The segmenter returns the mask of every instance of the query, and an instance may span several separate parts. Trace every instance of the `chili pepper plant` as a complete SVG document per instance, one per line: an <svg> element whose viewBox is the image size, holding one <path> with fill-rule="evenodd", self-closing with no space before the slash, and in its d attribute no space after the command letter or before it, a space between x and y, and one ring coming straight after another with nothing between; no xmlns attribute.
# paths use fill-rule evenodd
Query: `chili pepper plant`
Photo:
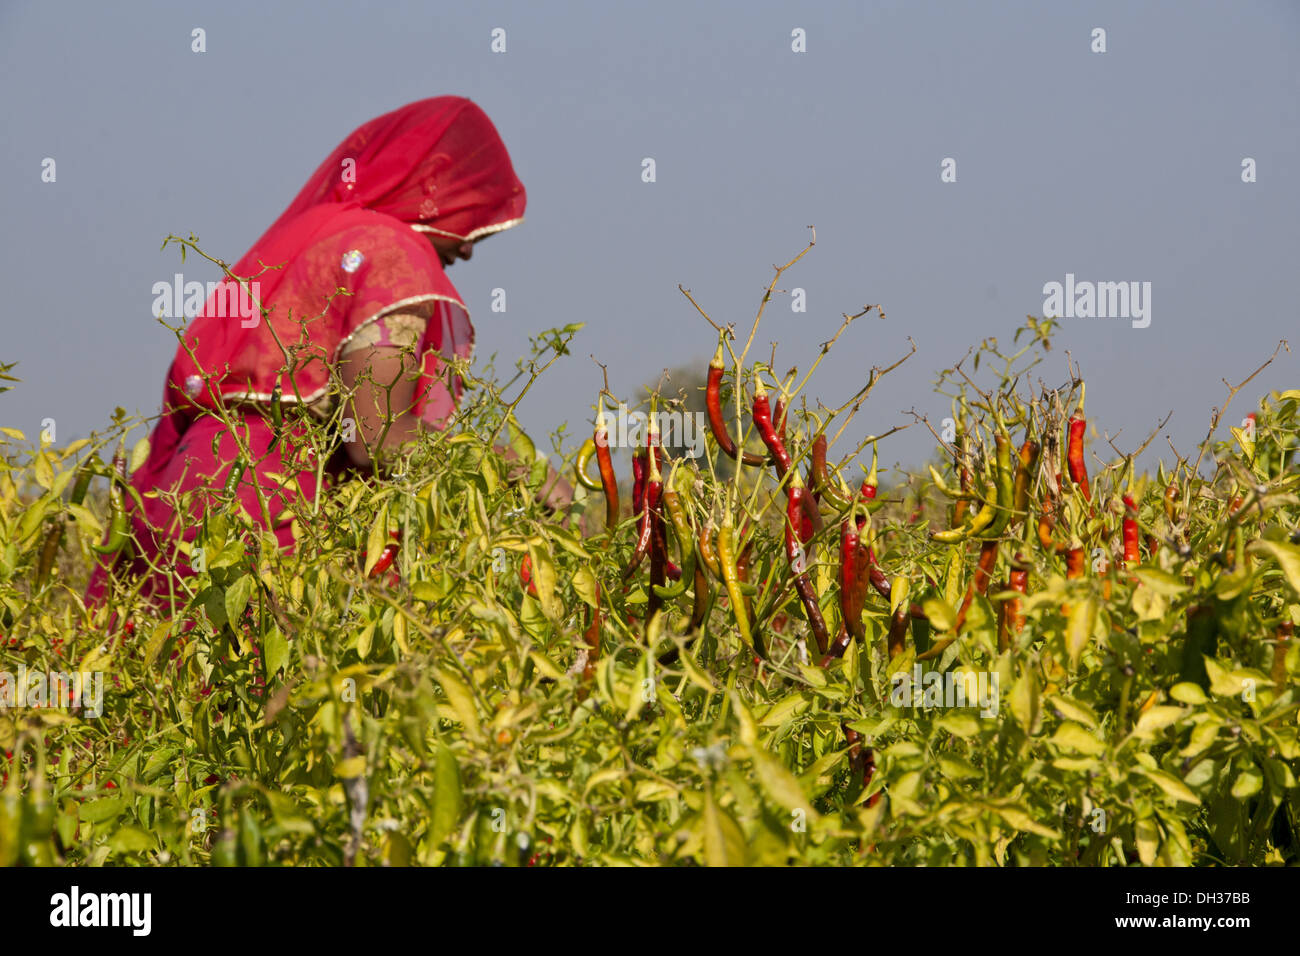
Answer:
<svg viewBox="0 0 1300 956"><path fill-rule="evenodd" d="M778 268L748 335L699 314L709 440L702 458L670 457L652 427L633 455L630 496L610 449L608 415L625 399L603 384L589 425L555 433L581 494L574 513L556 515L538 500L548 473L515 416L538 377L568 353L577 325L544 332L511 376L455 363L466 390L453 428L422 434L391 470L353 475L313 500L287 495L298 545L289 555L243 511L235 495L252 450L213 489L171 611L143 601L137 581L115 571L103 606L87 609L80 596L93 563L132 551L130 470L144 459L143 426L120 411L106 430L62 448L35 446L7 427L0 485L0 671L13 675L79 671L104 675L102 706L26 693L0 708L0 865L572 865L577 864L1276 865L1297 863L1300 573L1297 389L1261 397L1242 426L1221 440L1222 401L1204 444L1145 474L1135 464L1146 448L1110 446L1087 415L1082 373L1050 356L1051 320L1030 320L1007 355L991 339L937 378L935 414L891 426L869 399L877 382L912 356L871 367L856 392L824 404L815 375L826 354L858 333L851 315L823 346L782 348L807 369L784 371L754 343L778 278L800 258ZM285 397L273 410L278 443L305 467L328 460L341 447L339 421L313 422ZM930 428L936 441L931 468L885 480L878 464L901 427ZM671 409L681 396L655 392L646 407Z"/></svg>

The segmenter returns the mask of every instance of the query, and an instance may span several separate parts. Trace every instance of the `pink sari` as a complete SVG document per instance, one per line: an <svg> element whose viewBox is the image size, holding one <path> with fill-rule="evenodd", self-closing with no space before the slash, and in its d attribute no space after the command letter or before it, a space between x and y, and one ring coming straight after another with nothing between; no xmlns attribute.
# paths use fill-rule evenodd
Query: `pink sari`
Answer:
<svg viewBox="0 0 1300 956"><path fill-rule="evenodd" d="M300 494L310 501L317 493L314 462L286 460L283 441L267 453L273 436L267 417L274 387L280 383L284 405L315 402L327 394L332 367L349 338L384 315L416 307L434 310L418 350L423 362L413 412L429 427L444 428L454 411L461 384L446 372L445 358L471 356L474 335L467 310L425 232L471 241L521 223L526 196L499 135L481 108L461 97L439 97L410 104L360 126L324 161L288 208L230 271L243 282L225 279L187 328L165 383L161 418L150 436L150 456L129 480L145 501L144 513L132 508L133 554L97 566L86 591L89 606L102 602L108 573L144 576L142 595L167 602L174 581L194 573L176 543L193 541L211 498L205 491L223 486L237 455L235 439L213 412L225 408L247 440L253 459L239 486L239 498L254 521L274 532L285 550L294 546L284 498ZM197 490L188 514L178 514L163 497L144 497L150 490ZM267 475L271 473L297 477L286 489ZM258 491L270 498L264 513Z"/></svg>

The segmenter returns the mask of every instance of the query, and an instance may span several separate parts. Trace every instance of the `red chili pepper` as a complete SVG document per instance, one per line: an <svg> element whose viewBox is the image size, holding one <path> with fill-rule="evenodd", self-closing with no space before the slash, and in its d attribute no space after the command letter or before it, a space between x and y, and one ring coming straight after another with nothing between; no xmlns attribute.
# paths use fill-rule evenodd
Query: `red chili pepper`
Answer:
<svg viewBox="0 0 1300 956"><path fill-rule="evenodd" d="M724 337L720 335L717 349L710 363L706 386L706 408L711 429L720 448L729 458L736 459L738 452L737 445L728 432L722 412L720 392L724 368ZM744 464L754 466L765 465L768 460L764 457L745 451L740 456Z"/></svg>
<svg viewBox="0 0 1300 956"><path fill-rule="evenodd" d="M1139 542L1138 513L1137 505L1131 495L1125 494L1122 498L1125 510L1125 515L1122 522L1122 535L1124 555L1123 566L1130 568L1140 562Z"/></svg>
<svg viewBox="0 0 1300 956"><path fill-rule="evenodd" d="M1054 513L1055 505L1054 499L1050 495L1044 498L1041 515L1038 524L1037 533L1040 544L1047 553L1059 555L1066 552L1068 544L1064 542L1057 542L1052 538L1056 523L1056 518Z"/></svg>
<svg viewBox="0 0 1300 956"><path fill-rule="evenodd" d="M891 660L903 652L911 621L910 606L905 602L897 608L892 616L887 641L888 655Z"/></svg>
<svg viewBox="0 0 1300 956"><path fill-rule="evenodd" d="M794 578L794 585L802 603L819 651L823 655L828 652L830 644L829 634L806 568L807 556L802 546L796 539L796 523L801 521L805 491L805 487L797 469L791 471L791 479L788 490L785 536L787 558Z"/></svg>
<svg viewBox="0 0 1300 956"><path fill-rule="evenodd" d="M873 450L872 465L869 473L864 479L860 489L860 494L863 499L869 501L873 500L877 497L878 483L878 467L877 449L873 443ZM866 519L859 518L860 523Z"/></svg>
<svg viewBox="0 0 1300 956"><path fill-rule="evenodd" d="M1040 444L1032 438L1026 438L1019 451L1017 469L1014 482L1013 507L1016 513L1012 520L1017 520L1023 517L1027 520L1029 491L1035 477L1034 472L1040 453Z"/></svg>
<svg viewBox="0 0 1300 956"><path fill-rule="evenodd" d="M527 591L531 596L535 597L539 596L535 580L532 571L531 555L525 552L520 565L520 578Z"/></svg>
<svg viewBox="0 0 1300 956"><path fill-rule="evenodd" d="M381 555L372 568L368 576L374 578L382 574L390 568L400 548L399 543L390 543L385 546Z"/></svg>
<svg viewBox="0 0 1300 956"><path fill-rule="evenodd" d="M846 628L841 627L839 634L831 643L827 653L819 660L819 666L823 668L829 667L833 662L843 656L852 640Z"/></svg>
<svg viewBox="0 0 1300 956"><path fill-rule="evenodd" d="M962 604L957 614L954 632L961 630L975 594L985 595L996 562L998 551L998 541L990 540L982 543L976 568L972 581L967 590Z"/></svg>
<svg viewBox="0 0 1300 956"><path fill-rule="evenodd" d="M777 433L773 423L766 391L760 377L755 378L755 396L752 408L752 416L761 438L771 454L779 480L783 480L792 467L792 459L782 439ZM802 516L798 528L801 542L807 543L823 526L820 514L813 500L801 495L800 502ZM791 492L787 484L787 496Z"/></svg>
<svg viewBox="0 0 1300 956"><path fill-rule="evenodd" d="M1079 409L1075 411L1069 420L1069 426L1067 450L1067 460L1069 473L1072 480L1080 489L1086 502L1091 500L1090 489L1084 453L1084 436L1086 428L1086 420L1083 415L1081 398Z"/></svg>
<svg viewBox="0 0 1300 956"><path fill-rule="evenodd" d="M1067 579L1075 579L1083 577L1086 569L1086 553L1083 547L1071 547L1066 551Z"/></svg>
<svg viewBox="0 0 1300 956"><path fill-rule="evenodd" d="M1020 632L1024 628L1025 620L1021 598L1008 598L1001 607L999 618L999 650L1007 650L1011 644L1011 636ZM1026 595L1029 569L1022 556L1018 552L1013 559L1006 586L1006 590L1014 591Z"/></svg>
<svg viewBox="0 0 1300 956"><path fill-rule="evenodd" d="M703 563L716 580L723 581L723 577L714 543L714 528L711 516L700 531L698 539L699 555Z"/></svg>
<svg viewBox="0 0 1300 956"><path fill-rule="evenodd" d="M842 725L847 740L850 745L849 752L850 765L854 774L859 777L864 791L869 785L874 773L873 749L861 747L861 735L846 725ZM872 806L878 801L879 793L870 798L867 805Z"/></svg>
<svg viewBox="0 0 1300 956"><path fill-rule="evenodd" d="M774 428L766 390L760 378L755 375L755 396L752 408L752 416L760 437L770 452L779 480L784 478L792 463L791 458L782 440Z"/></svg>
<svg viewBox="0 0 1300 956"><path fill-rule="evenodd" d="M692 633L698 631L704 622L709 610L711 595L711 590L707 576L704 571L703 562L697 562L694 567L694 596L689 629Z"/></svg>
<svg viewBox="0 0 1300 956"><path fill-rule="evenodd" d="M1164 497L1164 508L1167 519L1172 523L1176 521L1177 517L1177 502L1180 497L1180 493L1176 482L1170 482L1165 490Z"/></svg>
<svg viewBox="0 0 1300 956"><path fill-rule="evenodd" d="M858 581L858 565L860 542L859 533L854 523L846 519L841 526L841 546L840 551L841 563L840 600L842 616L847 631L853 638L861 640L865 638L865 624L861 618L862 610L860 585Z"/></svg>
<svg viewBox="0 0 1300 956"><path fill-rule="evenodd" d="M645 481L647 454L643 451L633 452L632 464L633 476L633 487L632 491L633 499L633 514L638 520L638 528L640 528L640 520L644 514L643 510L645 490Z"/></svg>
<svg viewBox="0 0 1300 956"><path fill-rule="evenodd" d="M873 778L875 768L873 748L864 748L863 757L863 786L864 790L869 786ZM882 794L878 793L868 799L867 804L868 808L873 807L877 804Z"/></svg>
<svg viewBox="0 0 1300 956"><path fill-rule="evenodd" d="M650 588L648 602L648 621L662 606L663 600L657 590L665 585L667 574L667 549L665 523L662 504L663 488L662 477L656 460L652 457L647 505L649 523L652 531L650 545Z"/></svg>
<svg viewBox="0 0 1300 956"><path fill-rule="evenodd" d="M814 438L812 449L812 459L810 473L810 484L819 498L824 498L840 511L849 509L852 505L852 497L836 486L830 479L826 461L827 441L825 434L821 433Z"/></svg>
<svg viewBox="0 0 1300 956"><path fill-rule="evenodd" d="M620 502L617 481L612 463L605 417L602 404L598 414L593 440L596 446L596 453L602 488L606 502L606 526L611 533L619 522Z"/></svg>
<svg viewBox="0 0 1300 956"><path fill-rule="evenodd" d="M638 539L629 563L623 574L624 581L630 578L650 552L655 535L655 521L653 517L659 512L662 483L661 474L653 457L649 456L650 466L641 516ZM663 580L652 582L662 585Z"/></svg>

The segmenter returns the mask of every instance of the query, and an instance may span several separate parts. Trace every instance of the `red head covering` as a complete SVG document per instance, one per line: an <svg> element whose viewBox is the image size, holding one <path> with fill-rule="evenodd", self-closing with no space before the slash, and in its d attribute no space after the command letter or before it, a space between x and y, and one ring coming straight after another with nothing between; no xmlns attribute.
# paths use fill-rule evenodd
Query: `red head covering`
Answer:
<svg viewBox="0 0 1300 956"><path fill-rule="evenodd" d="M151 479L168 461L180 436L197 415L231 399L266 402L279 381L285 402L312 402L327 392L331 369L343 344L363 326L390 312L417 305L434 309L420 348L423 366L414 412L429 425L442 428L454 410L459 382L448 382L441 358L472 354L473 330L468 313L424 231L472 241L522 222L526 196L502 140L486 114L468 98L440 96L410 104L358 127L320 166L292 203L231 271L246 282L223 281L189 325L169 373L164 396L164 416L152 436L150 457L137 475L139 487L152 487Z"/></svg>

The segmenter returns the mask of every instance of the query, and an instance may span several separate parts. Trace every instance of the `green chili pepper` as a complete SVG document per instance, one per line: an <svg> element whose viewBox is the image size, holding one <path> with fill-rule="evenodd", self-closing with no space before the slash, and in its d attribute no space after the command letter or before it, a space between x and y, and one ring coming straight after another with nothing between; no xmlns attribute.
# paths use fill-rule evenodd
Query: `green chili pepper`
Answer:
<svg viewBox="0 0 1300 956"><path fill-rule="evenodd" d="M126 484L125 446L122 440L114 456L109 490L110 518L108 537L104 544L91 546L99 554L118 554L126 544L129 524L125 510L123 489Z"/></svg>
<svg viewBox="0 0 1300 956"><path fill-rule="evenodd" d="M283 418L282 395L282 389L278 379L271 394L271 419L273 436L267 451L274 449L280 440L282 435Z"/></svg>
<svg viewBox="0 0 1300 956"><path fill-rule="evenodd" d="M677 542L681 564L681 574L679 580L670 586L654 586L655 593L662 599L673 599L685 593L689 584L695 584L695 535L687 518L678 493L672 487L671 477L662 493L661 500L667 511L674 536Z"/></svg>
<svg viewBox="0 0 1300 956"><path fill-rule="evenodd" d="M601 491L602 487L601 483L590 476L588 472L588 465L596 453L596 444L594 439L587 439L582 446L578 454L575 464L575 475L580 485L590 490Z"/></svg>
<svg viewBox="0 0 1300 956"><path fill-rule="evenodd" d="M52 526L47 536L43 546L35 577L34 592L39 592L45 585L53 566L63 538L65 523L63 516L59 515L52 519Z"/></svg>
<svg viewBox="0 0 1300 956"><path fill-rule="evenodd" d="M1008 436L1001 431L995 436L996 456L996 491L997 511L993 522L978 536L987 539L1000 537L1008 526L1014 511L1015 487L1015 470L1012 463L1012 444Z"/></svg>
<svg viewBox="0 0 1300 956"><path fill-rule="evenodd" d="M96 463L94 455L83 463L78 471L70 498L70 503L79 506L83 504L91 481L97 472Z"/></svg>
<svg viewBox="0 0 1300 956"><path fill-rule="evenodd" d="M229 473L224 486L224 493L227 498L237 495L238 488L246 467L246 463L242 456L241 456L232 467Z"/></svg>
<svg viewBox="0 0 1300 956"><path fill-rule="evenodd" d="M729 513L724 518L724 523L718 532L717 551L723 578L741 638L751 649L755 647L746 610L746 604L741 586L734 540L735 528Z"/></svg>

